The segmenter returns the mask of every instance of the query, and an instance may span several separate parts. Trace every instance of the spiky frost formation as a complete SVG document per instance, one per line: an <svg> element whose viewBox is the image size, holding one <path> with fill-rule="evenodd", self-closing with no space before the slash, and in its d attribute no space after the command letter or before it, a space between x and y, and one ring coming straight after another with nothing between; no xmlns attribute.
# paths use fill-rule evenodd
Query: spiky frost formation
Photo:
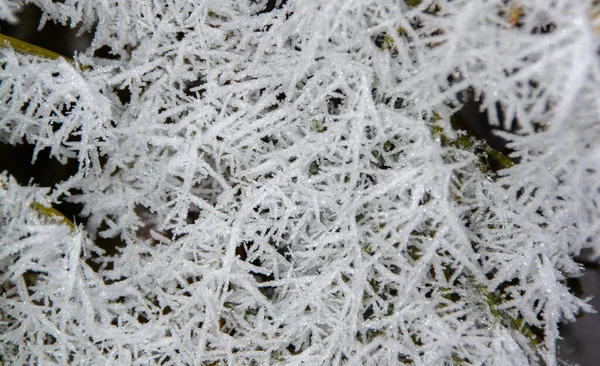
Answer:
<svg viewBox="0 0 600 366"><path fill-rule="evenodd" d="M571 258L585 248L598 249L599 160L597 14L591 1L320 1L288 1L265 13L266 1L37 1L46 19L96 30L91 49L77 57L75 66L63 60L49 61L2 49L0 77L0 132L13 144L25 139L59 159L79 159L79 173L50 190L22 187L3 175L0 236L2 357L9 362L37 364L417 364L556 364L557 323L591 307L568 292L564 279L580 275L581 269ZM517 164L496 174L484 170L485 149L450 128L450 116L460 106L456 94L470 88L481 98L493 122L518 133L509 135ZM70 230L41 208L64 197L83 204L88 226ZM119 239L123 244L117 255L106 255L93 243L98 237ZM99 48L115 56L109 60L93 56Z"/></svg>

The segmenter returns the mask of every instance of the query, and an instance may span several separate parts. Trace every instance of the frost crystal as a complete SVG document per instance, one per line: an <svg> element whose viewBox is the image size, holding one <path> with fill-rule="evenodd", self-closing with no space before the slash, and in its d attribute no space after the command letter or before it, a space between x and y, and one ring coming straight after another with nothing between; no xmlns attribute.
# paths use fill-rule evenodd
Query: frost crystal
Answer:
<svg viewBox="0 0 600 366"><path fill-rule="evenodd" d="M169 1L29 0L44 11L42 22L53 21L96 31L91 47L71 62L20 53L8 47L0 48L0 137L14 144L26 142L62 161L77 159L80 172L52 188L22 187L5 172L0 177L0 361L13 364L132 365L258 365L266 364L431 365L454 364L492 365L557 364L558 324L592 308L569 292L565 279L581 276L582 269L572 258L588 248L599 258L600 205L600 66L599 62L600 10L595 1L427 0ZM451 120L467 90L480 100L492 123L506 130L512 161L483 144L453 129ZM83 204L87 224L76 226L51 207L62 199ZM117 253L105 253L96 243L103 237L121 241ZM0 17L11 19L15 3L0 1ZM490 161L499 160L503 168L497 172L487 169Z"/></svg>
<svg viewBox="0 0 600 366"><path fill-rule="evenodd" d="M20 6L19 2L12 0L0 0L0 20L6 21L10 23L16 23L18 20L16 16L15 12Z"/></svg>

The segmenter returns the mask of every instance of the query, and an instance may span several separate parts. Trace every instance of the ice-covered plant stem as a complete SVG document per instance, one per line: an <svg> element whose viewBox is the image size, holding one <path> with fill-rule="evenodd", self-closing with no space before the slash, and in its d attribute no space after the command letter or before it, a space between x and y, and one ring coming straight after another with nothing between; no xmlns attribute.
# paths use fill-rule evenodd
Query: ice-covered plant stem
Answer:
<svg viewBox="0 0 600 366"><path fill-rule="evenodd" d="M0 139L12 144L29 143L61 162L78 161L79 172L52 187L25 186L4 172L0 177L0 361L7 364L140 365L261 364L434 365L557 365L558 324L593 308L570 292L565 280L580 276L583 268L572 259L586 249L598 259L600 178L599 69L599 9L595 1L391 1L96 1L0 1L0 17L16 22L19 5L32 2L43 10L43 19L95 31L90 48L68 60L4 37L0 51ZM456 115L467 92L475 97L508 144L509 158L457 128ZM62 200L84 205L77 225L51 207ZM115 252L104 251L98 243L107 238L119 240Z"/></svg>

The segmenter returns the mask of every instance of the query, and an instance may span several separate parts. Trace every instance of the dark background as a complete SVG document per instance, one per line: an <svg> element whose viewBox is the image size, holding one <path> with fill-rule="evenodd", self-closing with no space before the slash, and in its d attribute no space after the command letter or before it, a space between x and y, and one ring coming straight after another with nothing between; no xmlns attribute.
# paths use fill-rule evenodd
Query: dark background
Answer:
<svg viewBox="0 0 600 366"><path fill-rule="evenodd" d="M77 29L72 29L48 22L42 31L37 30L41 14L38 8L28 4L19 15L20 23L13 25L0 21L0 33L11 36L69 57L78 51L88 48L94 34L84 33L77 36ZM15 146L0 143L0 172L7 171L23 185L31 183L46 187L50 187L74 174L77 170L77 162L64 165L49 157L46 151L39 154L36 163L31 162L33 146L23 144ZM580 317L577 322L561 326L561 334L564 339L560 343L560 354L563 359L585 366L594 366L600 364L600 346L597 342L600 334L600 314L587 314ZM471 127L471 133L485 139L496 149L506 152L505 141L492 137L485 115L479 112L478 104L470 100L459 114ZM597 295L600 291L600 272L598 265L588 263L581 257L581 263L587 263L585 275L578 281L572 281L572 288L578 288L581 297L596 296L592 301L595 308L600 310L600 300ZM64 203L55 207L65 215L78 223L84 223L86 219L78 216L81 208L77 205Z"/></svg>

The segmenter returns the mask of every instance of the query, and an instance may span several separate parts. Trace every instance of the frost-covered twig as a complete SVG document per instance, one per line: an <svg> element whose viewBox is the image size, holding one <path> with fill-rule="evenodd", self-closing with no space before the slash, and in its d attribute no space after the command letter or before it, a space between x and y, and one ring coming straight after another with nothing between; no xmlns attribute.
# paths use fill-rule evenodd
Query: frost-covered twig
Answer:
<svg viewBox="0 0 600 366"><path fill-rule="evenodd" d="M50 60L0 48L0 131L11 144L27 141L61 161L78 159L79 173L49 189L20 186L3 175L0 250L2 353L7 362L57 364L535 364L557 364L558 322L573 320L578 311L593 311L589 305L569 292L565 279L580 276L582 269L571 259L586 247L598 253L599 156L597 22L593 1L328 1L269 2L263 1L133 1L128 2L32 0L44 10L44 19L96 30L91 48L76 57L79 63L92 66L80 70L64 60ZM511 152L509 159L452 127L452 117L461 105L457 94L471 89L495 125L504 127ZM35 201L47 208L62 199L82 204L87 225L73 230L35 209ZM121 242L116 254L105 253L94 243L106 237ZM96 57L99 48L113 55L109 60Z"/></svg>

